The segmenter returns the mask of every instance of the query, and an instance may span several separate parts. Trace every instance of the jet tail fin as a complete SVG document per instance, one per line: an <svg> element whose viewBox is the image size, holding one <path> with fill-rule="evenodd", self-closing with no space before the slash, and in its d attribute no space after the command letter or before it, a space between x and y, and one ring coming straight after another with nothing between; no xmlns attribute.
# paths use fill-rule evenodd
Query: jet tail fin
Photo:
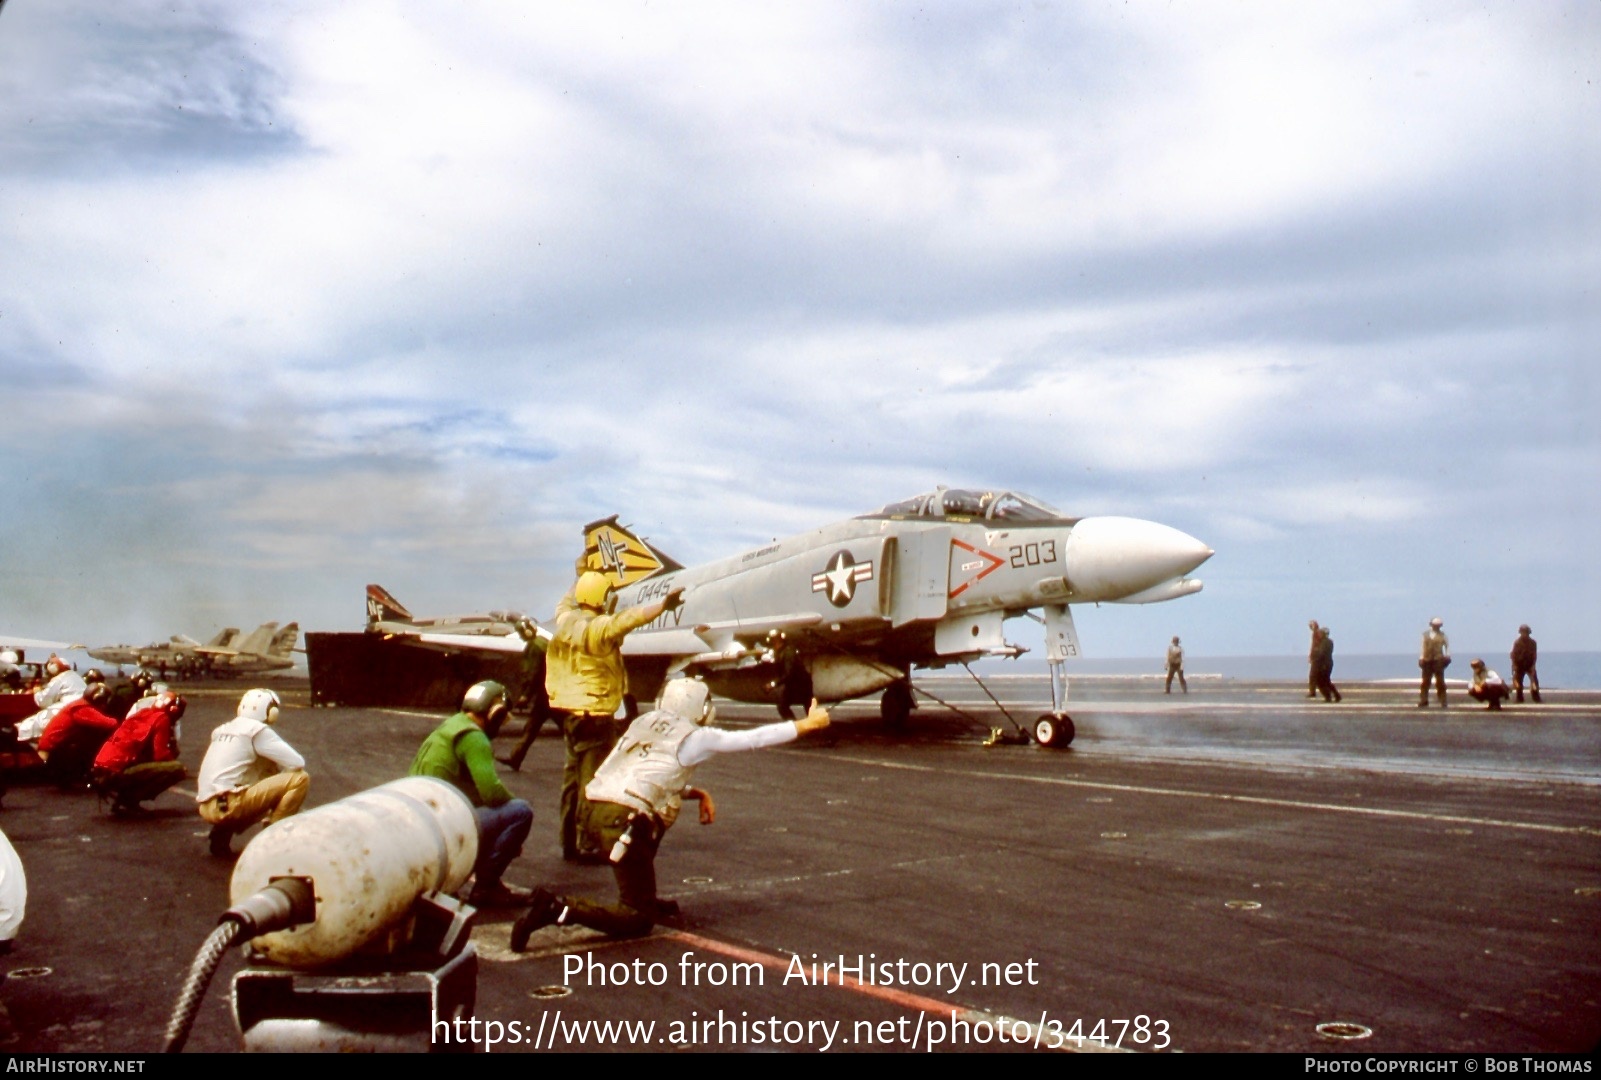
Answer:
<svg viewBox="0 0 1601 1080"><path fill-rule="evenodd" d="M367 584L366 589L367 621L369 626L377 622L414 622L413 614L380 584Z"/></svg>
<svg viewBox="0 0 1601 1080"><path fill-rule="evenodd" d="M617 515L594 522L584 527L584 559L586 568L608 574L619 587L659 574L683 569L683 565L661 552L618 522Z"/></svg>
<svg viewBox="0 0 1601 1080"><path fill-rule="evenodd" d="M238 628L229 627L221 630L209 641L205 643L207 647L226 648L230 646L240 633Z"/></svg>
<svg viewBox="0 0 1601 1080"><path fill-rule="evenodd" d="M262 624L236 645L232 651L242 654L253 655L262 655L266 653L278 629L278 625L276 621Z"/></svg>
<svg viewBox="0 0 1601 1080"><path fill-rule="evenodd" d="M275 634L267 651L268 656L280 659L289 659L298 641L300 630L297 622L290 622Z"/></svg>

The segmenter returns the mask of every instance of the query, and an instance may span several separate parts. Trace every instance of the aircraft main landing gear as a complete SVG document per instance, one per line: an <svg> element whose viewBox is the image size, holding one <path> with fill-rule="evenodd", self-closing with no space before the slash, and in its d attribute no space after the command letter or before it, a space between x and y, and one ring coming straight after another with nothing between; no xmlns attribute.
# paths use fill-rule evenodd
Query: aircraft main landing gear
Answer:
<svg viewBox="0 0 1601 1080"><path fill-rule="evenodd" d="M909 679L902 679L890 684L882 693L880 704L882 721L886 727L895 730L904 729L914 704L913 693Z"/></svg>
<svg viewBox="0 0 1601 1080"><path fill-rule="evenodd" d="M1047 713L1040 716L1035 722L1033 732L1040 745L1053 748L1063 748L1069 746L1075 735L1075 727L1070 717L1064 713Z"/></svg>

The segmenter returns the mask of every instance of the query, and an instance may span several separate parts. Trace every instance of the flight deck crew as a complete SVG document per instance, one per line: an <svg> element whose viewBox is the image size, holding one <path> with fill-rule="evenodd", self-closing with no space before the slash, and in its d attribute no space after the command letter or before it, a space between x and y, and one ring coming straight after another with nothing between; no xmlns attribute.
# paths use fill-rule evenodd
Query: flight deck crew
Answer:
<svg viewBox="0 0 1601 1080"><path fill-rule="evenodd" d="M105 711L119 721L126 718L133 710L133 706L147 695L151 685L151 679L142 671L138 671L130 679L124 680L113 688L111 697Z"/></svg>
<svg viewBox="0 0 1601 1080"><path fill-rule="evenodd" d="M812 700L806 717L731 733L709 726L716 716L705 683L687 678L667 682L658 708L635 719L586 788L599 838L609 847L618 893L615 905L557 896L542 889L535 890L530 906L512 927L511 949L522 953L532 932L550 924L582 925L616 937L637 937L648 933L659 918L676 913L676 903L657 899L654 860L662 837L679 815L682 800L698 801L700 823L707 826L715 821L715 806L709 794L688 785L697 766L717 754L762 748L784 743L829 725L829 713Z"/></svg>
<svg viewBox="0 0 1601 1080"><path fill-rule="evenodd" d="M538 632L537 626L532 620L522 619L517 622L517 632L525 641L520 663L522 683L520 693L528 708L528 719L518 744L508 756L496 758L507 765L514 771L519 771L539 732L551 714L550 700L546 684L547 661L546 656L548 645Z"/></svg>
<svg viewBox="0 0 1601 1080"><path fill-rule="evenodd" d="M1419 708L1427 707L1431 682L1436 686L1440 707L1446 707L1445 669L1450 665L1449 641L1443 630L1443 620L1437 617L1431 620L1429 629L1423 633L1419 663L1421 678Z"/></svg>
<svg viewBox="0 0 1601 1080"><path fill-rule="evenodd" d="M1340 702L1344 697L1332 681L1332 673L1334 666L1334 648L1330 628L1324 625L1316 632L1317 644L1313 652L1312 675L1316 688L1322 695L1325 702Z"/></svg>
<svg viewBox="0 0 1601 1080"><path fill-rule="evenodd" d="M66 788L82 786L100 749L119 725L119 720L105 712L111 692L102 684L92 684L83 696L68 703L56 714L38 740L38 755L46 764L46 773L60 786Z"/></svg>
<svg viewBox="0 0 1601 1080"><path fill-rule="evenodd" d="M1178 636L1174 636L1167 650L1166 658L1167 664L1165 693L1170 694L1172 682L1176 674L1180 682L1182 691L1187 694L1187 684L1183 670L1183 663L1184 653Z"/></svg>
<svg viewBox="0 0 1601 1080"><path fill-rule="evenodd" d="M627 634L681 605L682 588L671 589L661 601L608 614L614 602L612 579L599 571L584 570L555 610L556 629L547 651L546 685L553 714L560 723L566 749L561 796L560 836L563 858L572 861L605 861L589 833L588 806L583 791L616 742L620 729L614 718L628 686L620 645Z"/></svg>
<svg viewBox="0 0 1601 1080"><path fill-rule="evenodd" d="M49 681L34 694L34 702L40 711L16 724L17 741L36 742L56 715L69 703L82 697L88 687L85 679L77 673L65 659L53 654L46 661L44 669Z"/></svg>
<svg viewBox="0 0 1601 1080"><path fill-rule="evenodd" d="M456 786L473 805L479 836L473 886L467 900L473 907L505 907L528 899L529 891L505 885L501 876L522 850L532 824L533 810L525 800L514 797L496 775L491 740L508 713L507 690L498 682L487 680L472 685L465 693L460 712L447 719L426 738L414 758L408 775L437 777Z"/></svg>
<svg viewBox="0 0 1601 1080"><path fill-rule="evenodd" d="M1484 661L1476 658L1471 663L1472 677L1468 693L1472 699L1485 702L1490 710L1500 711L1502 701L1511 695L1511 691L1499 674L1488 668Z"/></svg>
<svg viewBox="0 0 1601 1080"><path fill-rule="evenodd" d="M1531 683L1532 699L1535 703L1540 703L1541 699L1538 676L1536 671L1537 653L1537 644L1531 635L1531 627L1525 624L1519 627L1519 635L1513 644L1510 656L1517 702L1524 702L1524 679L1526 675Z"/></svg>
<svg viewBox="0 0 1601 1080"><path fill-rule="evenodd" d="M134 709L109 737L96 756L90 774L92 786L112 799L111 813L116 816L135 815L144 809L141 804L152 799L187 777L187 771L179 760L176 729L187 706L183 698L166 689L148 705Z"/></svg>
<svg viewBox="0 0 1601 1080"><path fill-rule="evenodd" d="M1311 637L1308 658L1309 669L1308 690L1307 697L1311 699L1316 698L1319 692L1317 674L1317 667L1321 642L1320 626L1317 620L1311 620L1308 625Z"/></svg>
<svg viewBox="0 0 1601 1080"><path fill-rule="evenodd" d="M271 689L257 688L243 694L234 719L214 728L200 768L196 798L198 815L211 826L208 841L210 853L220 858L230 856L232 837L264 818L269 825L297 813L308 794L310 780L303 757L273 730L281 710L280 698Z"/></svg>

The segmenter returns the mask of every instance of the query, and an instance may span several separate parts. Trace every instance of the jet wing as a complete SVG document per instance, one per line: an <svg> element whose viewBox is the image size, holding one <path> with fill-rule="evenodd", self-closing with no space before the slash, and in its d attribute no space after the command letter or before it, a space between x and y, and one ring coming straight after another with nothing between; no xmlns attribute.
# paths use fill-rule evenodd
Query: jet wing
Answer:
<svg viewBox="0 0 1601 1080"><path fill-rule="evenodd" d="M482 652L508 654L521 654L526 647L526 641L517 633L495 635L469 633L465 634L404 632L382 634L385 639L440 651L455 652ZM537 626L536 631L540 638L549 641L553 635L542 626Z"/></svg>
<svg viewBox="0 0 1601 1080"><path fill-rule="evenodd" d="M0 635L0 669L9 671L16 664L21 663L27 650L57 652L70 649L83 649L83 645L79 644Z"/></svg>
<svg viewBox="0 0 1601 1080"><path fill-rule="evenodd" d="M21 637L7 636L0 634L0 648L25 649L42 649L59 650L84 648L80 644L34 639Z"/></svg>
<svg viewBox="0 0 1601 1080"><path fill-rule="evenodd" d="M423 633L412 635L397 635L397 637L428 647L456 651L480 651L522 654L527 644L518 634L498 635L476 634L441 634Z"/></svg>
<svg viewBox="0 0 1601 1080"><path fill-rule="evenodd" d="M4 648L83 648L83 645L75 645L71 642L43 642L36 637L7 637L0 633L0 645Z"/></svg>

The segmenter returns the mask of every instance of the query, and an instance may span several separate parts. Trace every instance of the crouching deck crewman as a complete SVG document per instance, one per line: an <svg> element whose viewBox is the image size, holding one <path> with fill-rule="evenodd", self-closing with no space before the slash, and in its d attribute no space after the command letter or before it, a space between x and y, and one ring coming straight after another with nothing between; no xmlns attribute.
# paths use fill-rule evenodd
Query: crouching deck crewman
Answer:
<svg viewBox="0 0 1601 1080"><path fill-rule="evenodd" d="M552 924L580 924L615 937L636 937L648 933L658 919L676 913L676 903L657 899L654 861L661 838L677 818L682 800L698 801L700 823L710 825L715 819L715 806L709 794L688 784L697 765L718 754L779 745L829 725L829 713L813 700L805 718L734 732L709 727L714 715L707 686L696 679L671 680L664 688L658 708L635 719L586 788L594 825L609 853L619 893L615 905L555 896L543 889L535 890L530 908L516 921L511 940L513 951L523 952L533 931Z"/></svg>
<svg viewBox="0 0 1601 1080"><path fill-rule="evenodd" d="M281 712L281 701L273 690L258 688L246 692L240 700L235 718L214 729L200 769L196 799L199 816L211 826L208 840L210 853L221 858L230 855L232 837L264 818L269 825L297 813L307 796L310 780L303 757L273 729Z"/></svg>
<svg viewBox="0 0 1601 1080"><path fill-rule="evenodd" d="M418 750L408 774L415 776L432 776L454 784L473 805L479 832L478 851L468 903L479 908L518 906L530 896L529 891L504 884L502 875L521 852L533 821L533 810L525 800L514 797L496 775L491 740L508 714L508 692L500 683L487 679L471 686L465 693L461 709L432 732Z"/></svg>

